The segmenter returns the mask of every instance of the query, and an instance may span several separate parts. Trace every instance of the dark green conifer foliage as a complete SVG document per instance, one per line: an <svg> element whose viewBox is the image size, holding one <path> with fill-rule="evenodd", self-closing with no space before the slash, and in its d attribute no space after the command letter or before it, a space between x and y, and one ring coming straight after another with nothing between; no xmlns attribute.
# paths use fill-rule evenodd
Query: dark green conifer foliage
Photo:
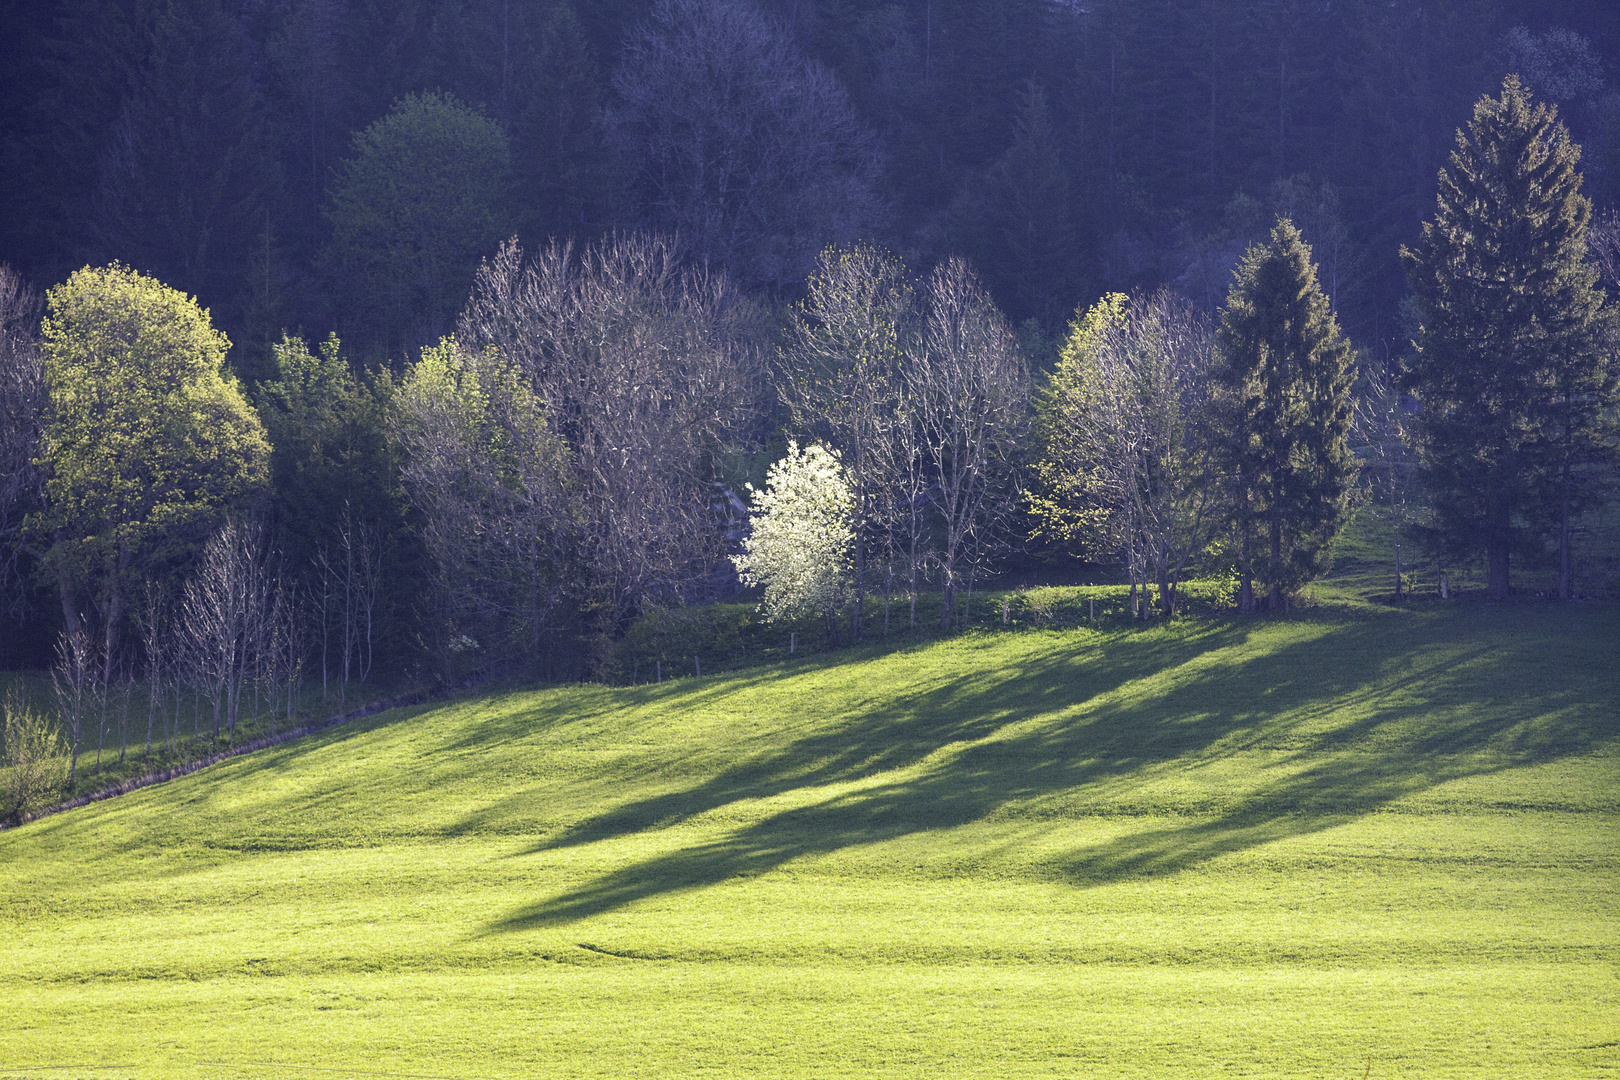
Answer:
<svg viewBox="0 0 1620 1080"><path fill-rule="evenodd" d="M271 508L279 546L294 574L304 575L322 544L331 545L344 512L379 529L399 526L398 461L387 431L389 381L384 377L363 380L355 376L336 337L330 337L312 352L302 339L287 337L273 347L276 379L260 384L256 404L271 441Z"/></svg>
<svg viewBox="0 0 1620 1080"><path fill-rule="evenodd" d="M1266 245L1251 247L1240 265L1221 318L1222 363L1219 375L1226 420L1225 464L1234 481L1234 523L1239 534L1243 564L1241 607L1253 609L1252 575L1268 585L1268 607L1280 611L1289 592L1327 572L1333 544L1346 522L1356 469L1348 438L1351 419L1352 354L1317 280L1310 249L1290 220L1279 219ZM1264 553L1256 557L1255 545L1265 542Z"/></svg>
<svg viewBox="0 0 1620 1080"><path fill-rule="evenodd" d="M998 286L1002 299L1015 321L1035 317L1045 329L1056 329L1082 293L1078 283L1077 235L1071 211L1071 179L1060 152L1060 142L1050 119L1046 96L1040 88L1030 83L1014 128L1014 143L988 171L980 184L966 186L956 208L960 232L976 264Z"/></svg>
<svg viewBox="0 0 1620 1080"><path fill-rule="evenodd" d="M1453 554L1485 550L1489 593L1496 600L1509 595L1510 555L1552 520L1563 520L1567 593L1567 519L1580 500L1586 468L1604 457L1603 408L1613 400L1613 380L1599 349L1605 315L1595 269L1585 257L1591 203L1580 193L1579 150L1550 106L1535 103L1515 75L1507 77L1500 98L1482 97L1439 179L1437 207L1416 248L1402 251L1422 317L1417 349L1404 374L1405 385L1422 405L1418 428L1420 460L1435 512L1435 544Z"/></svg>

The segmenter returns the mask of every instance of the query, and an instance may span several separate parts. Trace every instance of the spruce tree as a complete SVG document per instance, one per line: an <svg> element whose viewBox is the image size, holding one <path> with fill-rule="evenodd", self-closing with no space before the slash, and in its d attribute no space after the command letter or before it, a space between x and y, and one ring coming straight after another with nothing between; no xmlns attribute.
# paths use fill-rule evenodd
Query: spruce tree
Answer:
<svg viewBox="0 0 1620 1080"><path fill-rule="evenodd" d="M1239 535L1242 570L1241 608L1252 611L1254 574L1268 586L1268 607L1281 611L1288 593L1326 572L1333 544L1346 521L1355 468L1349 441L1352 406L1351 350L1319 285L1309 246L1289 219L1279 218L1266 244L1251 247L1240 264L1222 316L1219 334L1223 355L1218 374L1225 422L1225 469L1233 480L1231 514Z"/></svg>
<svg viewBox="0 0 1620 1080"><path fill-rule="evenodd" d="M1417 247L1401 251L1422 318L1416 349L1402 379L1421 407L1417 428L1421 468L1434 508L1436 547L1458 554L1484 549L1490 597L1503 600L1510 592L1510 555L1557 520L1564 542L1563 592L1568 593L1568 519L1592 465L1605 457L1604 408L1613 398L1613 381L1600 347L1606 314L1585 249L1591 204L1580 192L1579 154L1552 106L1535 104L1516 76L1506 78L1500 98L1482 97L1440 176L1435 219L1425 224Z"/></svg>

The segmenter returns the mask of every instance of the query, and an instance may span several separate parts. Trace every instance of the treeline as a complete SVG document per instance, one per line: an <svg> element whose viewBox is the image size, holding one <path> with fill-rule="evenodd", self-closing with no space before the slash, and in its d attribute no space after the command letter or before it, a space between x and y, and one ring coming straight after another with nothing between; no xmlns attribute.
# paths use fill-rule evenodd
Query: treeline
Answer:
<svg viewBox="0 0 1620 1080"><path fill-rule="evenodd" d="M954 624L956 597L1011 550L1039 548L1123 566L1137 616L1174 615L1180 588L1195 572L1234 576L1240 610L1281 609L1325 569L1359 493L1372 485L1392 519L1398 599L1402 538L1440 561L1484 557L1490 595L1507 597L1513 558L1554 556L1560 596L1576 593L1572 538L1583 513L1611 495L1617 454L1617 305L1620 229L1593 226L1574 143L1551 109L1510 76L1497 96L1482 98L1439 180L1437 210L1406 259L1417 331L1412 351L1393 362L1354 348L1338 323L1311 244L1286 217L1246 251L1215 314L1169 289L1108 294L1077 313L1051 372L1034 371L1017 331L967 259L946 259L928 273L871 242L829 246L815 256L799 302L775 309L666 235L631 233L529 253L510 240L481 262L455 328L401 369L352 363L339 338L278 340L267 379L246 385L227 368L228 341L193 299L123 264L78 270L40 299L11 271L0 272L1 536L9 612L47 630L71 742L89 702L139 680L173 736L184 687L210 704L213 735L231 738L248 694L285 716L311 679L339 695L383 669L447 683L499 674L581 679L602 671L614 644L647 609L704 602L735 589L737 569L764 587L768 617L822 614L860 639L866 597L903 598L940 588L942 629Z"/></svg>
<svg viewBox="0 0 1620 1080"><path fill-rule="evenodd" d="M1620 94L1608 59L1620 54L1620 13L1587 0L1463 0L1459 2L1240 0L888 0L541 0L7 0L0 16L0 253L40 289L78 268L120 259L201 300L233 342L231 367L249 383L272 378L272 352L284 329L315 342L335 330L358 363L401 362L452 329L479 259L514 233L528 250L633 229L670 233L744 289L791 301L824 244L874 238L924 268L957 253L970 259L1036 359L1049 365L1073 307L1092 296L1171 285L1203 307L1220 303L1236 258L1283 212L1312 239L1328 294L1352 338L1371 348L1401 347L1406 282L1394 253L1431 210L1432 179L1470 102L1513 70L1561 113L1585 147L1589 194L1604 208L1620 193Z"/></svg>

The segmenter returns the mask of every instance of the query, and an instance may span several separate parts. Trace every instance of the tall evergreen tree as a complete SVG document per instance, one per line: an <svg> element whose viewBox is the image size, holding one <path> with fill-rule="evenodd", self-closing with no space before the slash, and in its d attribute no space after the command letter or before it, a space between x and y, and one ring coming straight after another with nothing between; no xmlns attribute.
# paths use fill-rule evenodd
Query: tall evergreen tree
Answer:
<svg viewBox="0 0 1620 1080"><path fill-rule="evenodd" d="M179 0L163 5L154 17L151 49L139 77L109 133L101 155L99 179L87 223L91 246L98 258L119 258L234 316L252 287L266 256L264 240L280 184L249 40L218 0Z"/></svg>
<svg viewBox="0 0 1620 1080"><path fill-rule="evenodd" d="M965 186L953 210L959 221L958 230L972 256L1015 320L1037 318L1045 328L1055 329L1074 305L1078 289L1077 235L1071 210L1071 179L1060 152L1061 146L1050 119L1045 93L1030 83L1015 128L1014 143L986 173L981 183Z"/></svg>
<svg viewBox="0 0 1620 1080"><path fill-rule="evenodd" d="M1326 572L1334 542L1347 520L1355 464L1348 440L1352 415L1352 352L1320 287L1308 244L1290 221L1280 217L1267 244L1251 247L1240 265L1221 318L1219 335L1224 355L1219 373L1226 416L1225 464L1234 483L1233 516L1239 535L1243 562L1241 608L1254 608L1252 580L1256 570L1268 589L1268 607L1280 611L1288 592ZM1268 548L1257 560L1253 550L1256 530L1262 532Z"/></svg>
<svg viewBox="0 0 1620 1080"><path fill-rule="evenodd" d="M1418 246L1401 251L1422 316L1416 351L1404 374L1404 384L1423 406L1418 427L1420 460L1435 510L1435 543L1456 553L1485 549L1490 597L1503 600L1510 591L1510 556L1551 519L1561 520L1567 582L1568 514L1581 498L1582 467L1606 456L1601 429L1605 405L1613 401L1614 381L1599 347L1605 315L1595 269L1585 257L1591 204L1580 192L1579 151L1551 106L1535 104L1516 76L1507 77L1499 98L1482 97L1440 177L1435 220L1425 223Z"/></svg>

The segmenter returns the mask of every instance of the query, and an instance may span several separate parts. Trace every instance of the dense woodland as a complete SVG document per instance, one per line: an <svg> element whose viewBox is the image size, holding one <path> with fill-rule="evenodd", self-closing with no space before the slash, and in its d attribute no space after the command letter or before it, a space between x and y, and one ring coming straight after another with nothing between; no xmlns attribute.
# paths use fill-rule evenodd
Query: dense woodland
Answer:
<svg viewBox="0 0 1620 1080"><path fill-rule="evenodd" d="M839 615L861 636L859 596L941 590L947 627L955 592L1008 560L1084 559L1123 567L1142 615L1175 613L1177 585L1194 573L1232 574L1240 608L1279 607L1325 568L1352 504L1373 497L1416 558L1482 562L1493 593L1505 595L1511 558L1557 569L1560 593L1575 592L1570 533L1607 495L1613 456L1613 319L1597 288L1614 277L1620 170L1620 11L1599 3L932 0L620 0L587 4L347 0L13 0L0 9L0 243L8 356L43 356L36 376L8 367L2 663L163 682L181 672L232 704L247 682L365 681L381 670L451 680L508 672L589 678L609 644L649 607L700 603L736 588L735 561L781 612ZM1546 220L1516 265L1539 284L1520 304L1453 288L1480 191L1496 192L1492 150L1516 138L1547 151L1526 191ZM791 552L817 550L787 517L813 502L818 542L847 528L850 565L787 596L770 582L808 573ZM1414 422L1423 405L1462 416L1485 391L1524 406L1495 433ZM781 506L788 553L744 550L749 507ZM1459 446L1513 444L1512 484L1490 486ZM94 479L123 453L152 475L143 503ZM831 502L824 460L804 458L790 438L838 452ZM110 367L83 361L97 334L126 350ZM1488 507L1445 492L1507 491Z"/></svg>

